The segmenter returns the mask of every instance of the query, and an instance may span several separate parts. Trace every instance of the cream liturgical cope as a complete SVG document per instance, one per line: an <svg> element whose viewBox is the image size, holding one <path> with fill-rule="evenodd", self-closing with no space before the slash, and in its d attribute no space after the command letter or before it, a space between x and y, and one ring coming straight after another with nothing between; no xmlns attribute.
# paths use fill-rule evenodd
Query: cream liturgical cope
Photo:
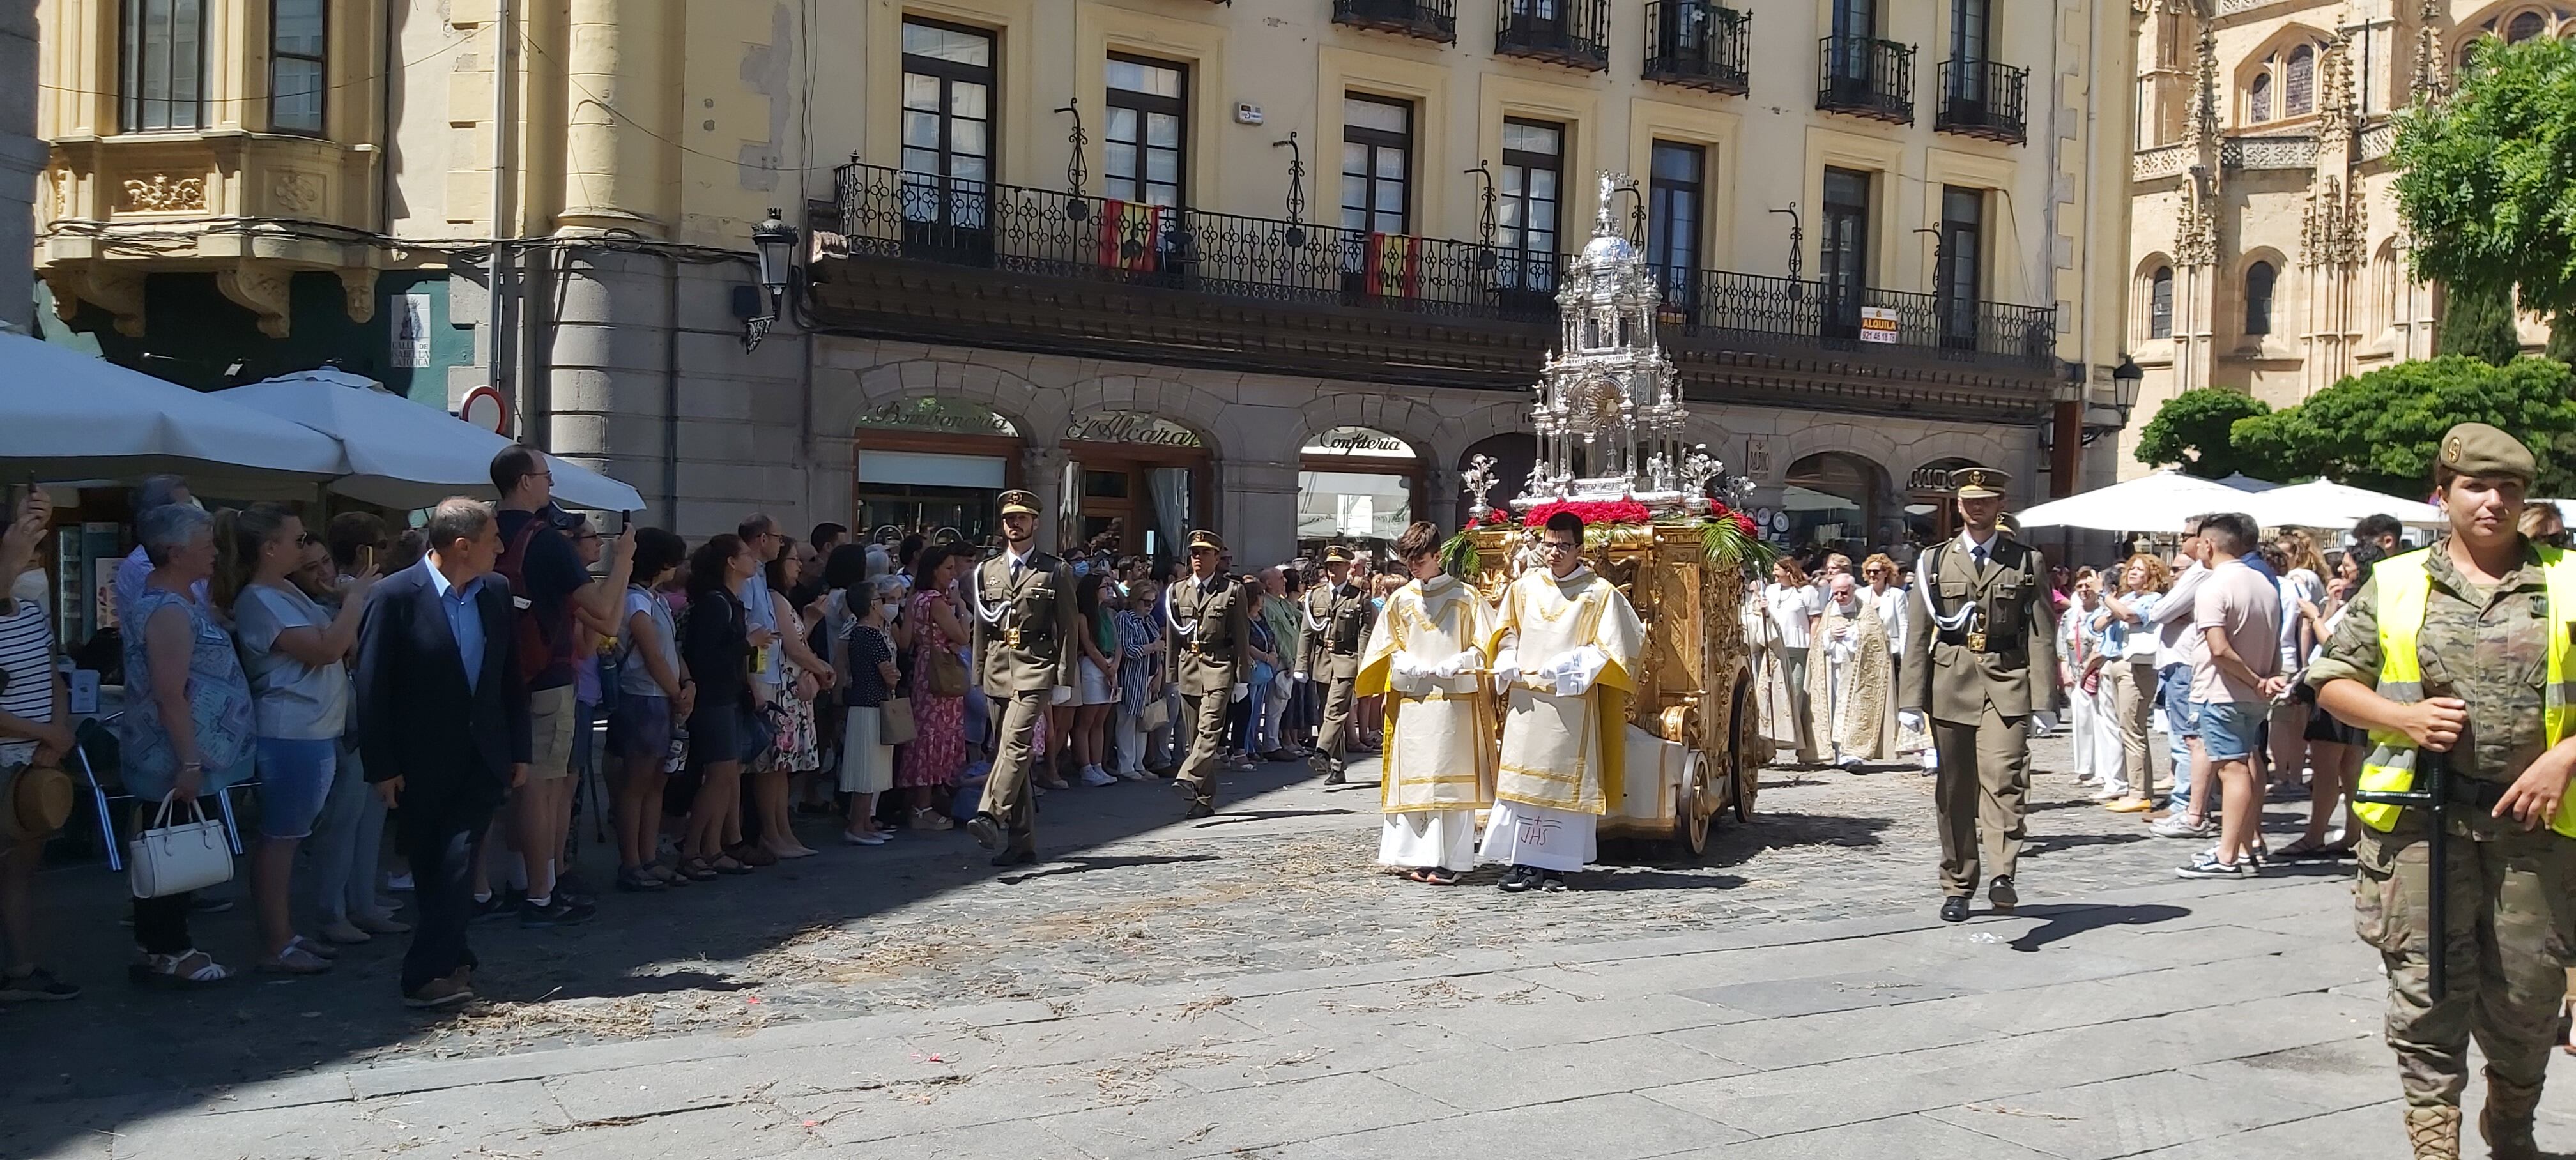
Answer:
<svg viewBox="0 0 2576 1160"><path fill-rule="evenodd" d="M1386 694L1381 779L1382 828L1380 862L1399 867L1473 869L1476 808L1492 802L1497 755L1485 672L1491 614L1470 586L1446 575L1409 583L1387 598L1360 660L1355 696Z"/></svg>
<svg viewBox="0 0 2576 1160"><path fill-rule="evenodd" d="M1488 859L1558 871L1578 869L1593 857L1595 821L1621 799L1628 696L1633 692L1645 631L1632 606L1614 585L1586 567L1560 579L1545 569L1532 569L1507 586L1494 624L1495 671L1511 678L1495 795L1497 804L1482 852Z"/></svg>

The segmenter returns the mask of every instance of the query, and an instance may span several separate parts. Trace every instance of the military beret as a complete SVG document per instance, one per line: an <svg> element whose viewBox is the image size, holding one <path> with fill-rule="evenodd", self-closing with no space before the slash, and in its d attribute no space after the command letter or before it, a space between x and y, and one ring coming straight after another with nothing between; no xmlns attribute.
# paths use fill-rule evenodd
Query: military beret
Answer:
<svg viewBox="0 0 2576 1160"><path fill-rule="evenodd" d="M2467 422L2453 426L2442 438L2437 454L2437 464L2464 476L2508 476L2520 479L2529 484L2537 474L2536 460L2525 445L2503 430L2481 422Z"/></svg>

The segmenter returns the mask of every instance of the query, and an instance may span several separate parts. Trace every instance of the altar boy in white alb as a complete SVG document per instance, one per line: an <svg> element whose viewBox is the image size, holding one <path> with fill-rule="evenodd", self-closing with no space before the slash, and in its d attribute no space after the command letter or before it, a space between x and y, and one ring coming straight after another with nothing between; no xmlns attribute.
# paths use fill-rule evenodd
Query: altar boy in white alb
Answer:
<svg viewBox="0 0 2576 1160"><path fill-rule="evenodd" d="M1446 575L1439 559L1437 527L1427 522L1416 522L1392 546L1414 579L1386 599L1361 661L1355 689L1358 695L1385 694L1385 739L1381 770L1382 833L1378 861L1421 883L1452 885L1476 864L1475 812L1493 801L1496 755L1485 651L1490 639L1490 611L1469 583Z"/></svg>
<svg viewBox="0 0 2576 1160"><path fill-rule="evenodd" d="M1644 628L1625 595L1582 563L1583 521L1562 511L1545 523L1540 542L1545 568L1528 571L1508 585L1496 615L1494 659L1496 686L1509 694L1493 810L1481 851L1483 859L1511 865L1500 886L1504 891L1563 890L1565 873L1579 869L1596 856L1596 820L1620 800L1628 697L1634 690Z"/></svg>

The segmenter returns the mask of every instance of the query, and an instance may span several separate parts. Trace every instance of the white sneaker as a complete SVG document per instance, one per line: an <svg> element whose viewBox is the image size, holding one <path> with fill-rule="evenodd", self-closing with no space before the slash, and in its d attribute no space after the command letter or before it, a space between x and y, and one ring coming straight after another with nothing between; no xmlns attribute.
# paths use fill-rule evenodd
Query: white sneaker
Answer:
<svg viewBox="0 0 2576 1160"><path fill-rule="evenodd" d="M2123 790L2106 786L2090 795L2093 802L2107 802L2117 800L2127 795Z"/></svg>
<svg viewBox="0 0 2576 1160"><path fill-rule="evenodd" d="M1115 784L1118 779L1102 770L1099 766L1085 766L1080 776L1080 780L1083 785L1093 787L1105 786Z"/></svg>
<svg viewBox="0 0 2576 1160"><path fill-rule="evenodd" d="M1143 781L1150 775L1140 768L1120 771L1114 776L1122 780L1133 781Z"/></svg>

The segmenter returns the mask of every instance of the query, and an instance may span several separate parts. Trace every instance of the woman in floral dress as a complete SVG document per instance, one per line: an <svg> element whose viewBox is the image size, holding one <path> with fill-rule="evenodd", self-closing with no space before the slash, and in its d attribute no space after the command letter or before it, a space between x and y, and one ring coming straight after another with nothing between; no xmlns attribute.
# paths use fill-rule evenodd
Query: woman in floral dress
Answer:
<svg viewBox="0 0 2576 1160"><path fill-rule="evenodd" d="M916 732L913 740L901 749L894 782L911 798L913 829L949 830L955 824L933 806L933 789L955 785L967 759L963 695L940 695L931 691L931 655L944 651L952 654L969 635L951 589L967 558L947 545L925 549L916 565L909 615L914 624L914 661L907 679Z"/></svg>

